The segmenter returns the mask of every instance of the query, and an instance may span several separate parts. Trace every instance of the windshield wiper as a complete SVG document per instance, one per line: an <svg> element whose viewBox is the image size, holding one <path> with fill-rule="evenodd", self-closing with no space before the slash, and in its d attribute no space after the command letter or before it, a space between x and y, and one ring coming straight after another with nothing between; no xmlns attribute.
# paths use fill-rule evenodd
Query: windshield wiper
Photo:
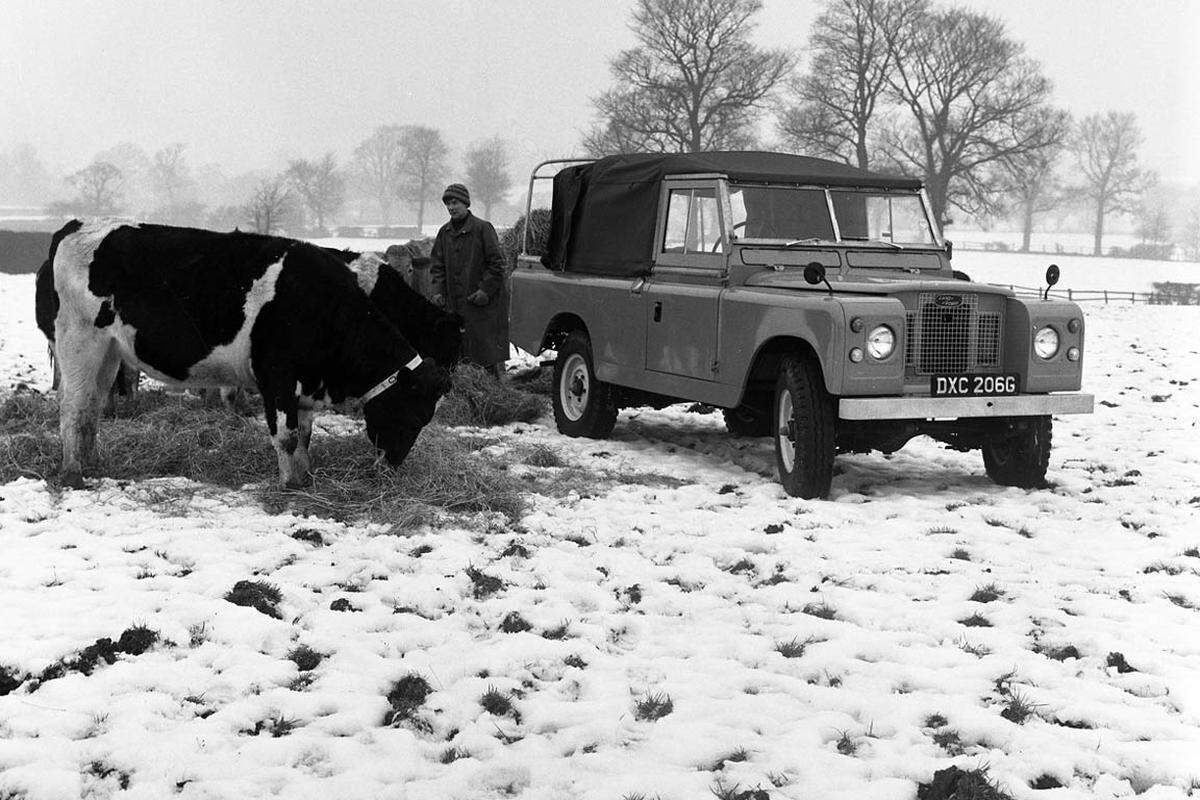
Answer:
<svg viewBox="0 0 1200 800"><path fill-rule="evenodd" d="M849 237L843 236L843 241L861 242L885 245L900 251L906 250L907 248L901 245L891 241L880 239L872 239L865 237Z"/></svg>
<svg viewBox="0 0 1200 800"><path fill-rule="evenodd" d="M800 239L786 242L784 246L790 248L799 245L809 245L818 243L823 240L819 237L809 237L811 238Z"/></svg>

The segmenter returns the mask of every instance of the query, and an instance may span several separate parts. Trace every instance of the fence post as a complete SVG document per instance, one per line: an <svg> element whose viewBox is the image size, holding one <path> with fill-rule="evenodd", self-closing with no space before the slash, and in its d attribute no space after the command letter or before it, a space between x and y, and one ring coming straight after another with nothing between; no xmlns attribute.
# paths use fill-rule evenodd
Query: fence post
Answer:
<svg viewBox="0 0 1200 800"><path fill-rule="evenodd" d="M1073 290L1069 288L1068 287L1067 292L1068 300L1071 301L1073 300L1072 292Z"/></svg>
<svg viewBox="0 0 1200 800"><path fill-rule="evenodd" d="M1108 303L1108 291L1106 288L1104 291L1104 299L1106 306Z"/></svg>

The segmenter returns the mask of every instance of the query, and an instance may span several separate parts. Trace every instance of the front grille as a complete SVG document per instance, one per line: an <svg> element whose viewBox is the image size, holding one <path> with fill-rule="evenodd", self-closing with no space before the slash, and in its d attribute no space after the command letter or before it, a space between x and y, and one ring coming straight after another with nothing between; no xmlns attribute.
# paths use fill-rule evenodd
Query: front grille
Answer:
<svg viewBox="0 0 1200 800"><path fill-rule="evenodd" d="M917 309L906 311L906 367L917 375L969 373L981 368L997 367L1000 363L1001 317L999 313L978 311L978 295L922 292L918 296Z"/></svg>

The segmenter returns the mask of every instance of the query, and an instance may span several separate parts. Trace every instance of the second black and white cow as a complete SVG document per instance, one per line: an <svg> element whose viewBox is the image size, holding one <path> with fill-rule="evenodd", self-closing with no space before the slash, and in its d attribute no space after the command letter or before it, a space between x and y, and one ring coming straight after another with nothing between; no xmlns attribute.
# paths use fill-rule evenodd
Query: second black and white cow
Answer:
<svg viewBox="0 0 1200 800"><path fill-rule="evenodd" d="M440 365L450 368L457 364L461 357L463 320L461 316L446 311L435 305L410 286L396 270L378 253L359 253L354 251L323 248L345 263L354 274L358 284L372 302L405 336L422 355L431 357Z"/></svg>
<svg viewBox="0 0 1200 800"><path fill-rule="evenodd" d="M60 420L63 448L62 483L81 487L84 468L96 460L95 441L102 402L120 362L124 361L171 385L255 387L261 394L283 486L300 486L308 479L312 415L320 404L361 397L368 436L393 466L401 464L451 382L448 371L425 358L371 301L343 260L317 246L290 239L238 232L227 233L108 220L72 221L55 235L50 256L54 280L38 282L39 308L48 289L57 295L54 344L61 371Z"/></svg>

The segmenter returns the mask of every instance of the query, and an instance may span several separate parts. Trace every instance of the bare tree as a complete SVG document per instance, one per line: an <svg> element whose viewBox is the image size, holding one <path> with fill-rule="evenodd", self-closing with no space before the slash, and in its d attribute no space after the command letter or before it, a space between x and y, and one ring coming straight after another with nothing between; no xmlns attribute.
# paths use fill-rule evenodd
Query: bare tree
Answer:
<svg viewBox="0 0 1200 800"><path fill-rule="evenodd" d="M1021 252L1028 252L1036 217L1060 206L1063 201L1062 189L1057 169L1071 125L1069 114L1065 111L1046 108L1038 112L1042 117L1040 124L1046 128L1046 146L1017 153L1003 161L1000 187L1002 195L1013 199L1011 203L1020 220L1022 232Z"/></svg>
<svg viewBox="0 0 1200 800"><path fill-rule="evenodd" d="M74 201L75 213L86 215L107 215L119 213L121 209L121 193L123 178L121 171L111 163L100 161L95 161L87 167L69 176L66 180L78 191L78 198Z"/></svg>
<svg viewBox="0 0 1200 800"><path fill-rule="evenodd" d="M894 37L905 6L889 0L828 0L822 14L815 20L809 41L810 67L794 87L796 103L785 110L777 127L785 145L803 153L837 159L864 169L869 167L869 139L878 106L885 102L893 56L887 40Z"/></svg>
<svg viewBox="0 0 1200 800"><path fill-rule="evenodd" d="M426 201L436 198L447 171L446 160L450 151L439 130L425 126L410 125L402 127L402 158L400 169L402 180L400 188L401 198L415 205L417 209L417 225L419 230L423 225Z"/></svg>
<svg viewBox="0 0 1200 800"><path fill-rule="evenodd" d="M1193 197L1184 213L1180 230L1181 234L1181 246L1187 259L1193 261L1200 261L1200 197Z"/></svg>
<svg viewBox="0 0 1200 800"><path fill-rule="evenodd" d="M914 2L889 42L895 65L888 79L896 99L910 118L897 124L888 135L889 157L902 169L916 171L925 181L932 208L939 222L945 223L950 205L972 214L995 214L1001 210L1002 165L1024 153L1053 145L1055 128L1044 125L1044 108L1052 87L1035 62L1023 56L1023 46L1011 39L1000 20L960 8L936 11L923 2Z"/></svg>
<svg viewBox="0 0 1200 800"><path fill-rule="evenodd" d="M398 125L387 125L376 128L372 135L355 148L353 158L355 173L365 189L377 202L383 224L391 224L395 200L402 194L403 182L402 166L404 159L404 128Z"/></svg>
<svg viewBox="0 0 1200 800"><path fill-rule="evenodd" d="M169 208L183 202L194 187L184 155L185 145L181 143L175 143L155 152L150 169L150 178L152 187L159 206Z"/></svg>
<svg viewBox="0 0 1200 800"><path fill-rule="evenodd" d="M290 161L285 173L285 177L302 205L313 214L318 229L324 231L329 218L341 208L345 200L345 181L337 169L336 158L332 152L328 152L316 162L300 159Z"/></svg>
<svg viewBox="0 0 1200 800"><path fill-rule="evenodd" d="M141 216L148 212L156 203L150 180L152 162L151 158L142 147L131 142L122 142L97 154L93 160L104 161L115 165L122 172L122 196L127 212Z"/></svg>
<svg viewBox="0 0 1200 800"><path fill-rule="evenodd" d="M19 203L42 203L51 195L53 181L47 168L38 155L36 149L29 143L23 142L15 145L6 152L0 154L0 202Z"/></svg>
<svg viewBox="0 0 1200 800"><path fill-rule="evenodd" d="M466 179L474 200L478 201L483 207L483 217L489 217L492 205L501 200L512 184L512 179L509 173L509 158L506 144L501 138L495 137L475 144L466 153L465 165Z"/></svg>
<svg viewBox="0 0 1200 800"><path fill-rule="evenodd" d="M593 100L602 122L584 138L584 146L592 155L631 150L686 152L744 147L754 140L753 127L765 101L792 68L792 58L784 52L760 49L749 42L753 16L762 8L761 0L637 0L630 27L640 44L619 54L610 66L617 85Z"/></svg>
<svg viewBox="0 0 1200 800"><path fill-rule="evenodd" d="M1110 112L1092 115L1079 122L1072 144L1084 183L1078 189L1090 202L1094 209L1094 234L1093 255L1101 255L1105 218L1112 213L1133 211L1140 196L1154 179L1153 174L1139 168L1137 151L1142 141L1142 136L1134 113Z"/></svg>
<svg viewBox="0 0 1200 800"><path fill-rule="evenodd" d="M292 199L284 176L281 175L262 180L256 188L250 200L245 207L245 215L256 233L271 234L281 229L284 219L292 209Z"/></svg>

